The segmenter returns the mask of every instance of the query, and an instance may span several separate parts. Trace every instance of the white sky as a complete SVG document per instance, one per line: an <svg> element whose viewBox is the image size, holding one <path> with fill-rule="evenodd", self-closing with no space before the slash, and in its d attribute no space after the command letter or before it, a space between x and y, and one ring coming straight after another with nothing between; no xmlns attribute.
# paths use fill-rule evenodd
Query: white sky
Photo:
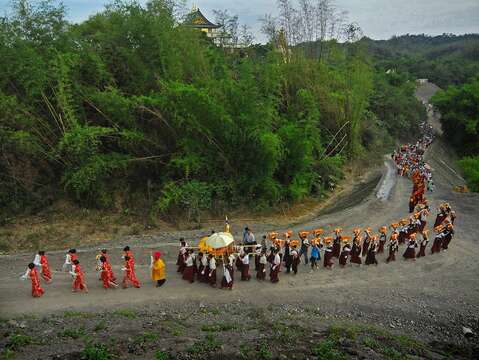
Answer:
<svg viewBox="0 0 479 360"><path fill-rule="evenodd" d="M394 35L423 33L433 35L448 33L462 34L467 33L479 33L479 0L336 0L337 7L348 12L350 22L358 22L366 36L376 39L387 39ZM210 20L214 22L213 9L228 9L230 14L238 15L241 23L245 23L251 27L258 43L263 40L260 28L259 18L268 13L276 14L276 0L194 0L194 2ZM108 0L63 0L68 10L68 16L70 20L77 22L83 21L96 12L100 11ZM0 14L4 14L10 8L10 0L0 0ZM188 0L188 8L192 6L193 0ZM143 4L146 0L140 0Z"/></svg>

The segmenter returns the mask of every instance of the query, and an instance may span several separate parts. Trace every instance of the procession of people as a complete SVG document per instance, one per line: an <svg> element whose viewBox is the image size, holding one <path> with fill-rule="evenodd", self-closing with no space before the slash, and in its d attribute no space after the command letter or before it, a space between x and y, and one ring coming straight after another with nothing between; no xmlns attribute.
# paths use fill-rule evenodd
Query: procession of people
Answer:
<svg viewBox="0 0 479 360"><path fill-rule="evenodd" d="M397 167L398 175L410 178L413 183L413 187L409 203L409 217L378 228L376 235L371 227L346 231L339 227L327 232L322 228L298 231L298 239L293 239L293 231L289 230L281 235L277 232L271 232L262 236L261 244L257 243L252 229L248 227L244 229L242 241L238 243L234 242L228 217L222 233L211 232L211 234L202 238L198 246L190 246L182 237L176 263L177 269L183 280L189 283L199 282L207 284L212 287L233 290L235 279L242 281L249 281L254 278L258 281L280 282L280 273L297 275L300 270L300 263L310 267L310 272L315 272L322 267L330 271L337 265L342 268L349 265L358 266L377 266L381 260L377 255L387 252L384 263L388 264L395 261L401 245L406 246L402 257L409 262L426 256L430 230L426 229L431 209L425 195L426 189L430 191L434 189L430 167L424 161L424 151L432 142L433 138L431 126L425 123L420 126L424 136L414 144L404 145L393 153L392 158ZM448 203L441 203L432 229L436 232L429 254L435 254L448 249L453 237L456 214ZM48 285L54 280L45 251L38 251L22 278L31 280L33 297L40 297L46 292L41 285L41 279ZM70 249L66 254L62 272L70 274L72 278L71 291L88 293L85 275L81 266L76 249ZM115 289L119 287L107 249L101 249L96 257L98 276L104 290ZM134 254L129 246L124 246L121 269L123 276L121 283L123 288L133 287L140 288L141 284L136 275ZM166 266L160 251L153 251L150 255L151 280L158 288L166 283Z"/></svg>

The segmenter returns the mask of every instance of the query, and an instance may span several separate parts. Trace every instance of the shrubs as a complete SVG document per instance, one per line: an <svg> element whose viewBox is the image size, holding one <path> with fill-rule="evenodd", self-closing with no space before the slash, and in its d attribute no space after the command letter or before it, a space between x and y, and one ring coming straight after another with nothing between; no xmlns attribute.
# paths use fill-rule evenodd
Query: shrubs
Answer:
<svg viewBox="0 0 479 360"><path fill-rule="evenodd" d="M460 160L458 163L461 168L463 172L470 190L475 192L479 192L479 155L474 157L466 157Z"/></svg>

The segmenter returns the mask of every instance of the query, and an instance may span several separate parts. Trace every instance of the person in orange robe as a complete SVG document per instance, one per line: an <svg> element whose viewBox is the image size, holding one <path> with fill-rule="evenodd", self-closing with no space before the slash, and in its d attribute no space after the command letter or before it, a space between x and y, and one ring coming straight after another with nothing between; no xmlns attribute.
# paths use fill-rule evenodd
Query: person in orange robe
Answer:
<svg viewBox="0 0 479 360"><path fill-rule="evenodd" d="M72 286L72 292L75 292L82 291L89 292L88 291L84 278L84 274L82 271L79 260L75 259L72 266L72 270L70 273L73 277L74 278Z"/></svg>
<svg viewBox="0 0 479 360"><path fill-rule="evenodd" d="M100 259L101 264L102 262L101 273L101 279L103 282L103 286L105 289L118 287L118 284L115 283L113 272L110 264L105 256L101 256Z"/></svg>
<svg viewBox="0 0 479 360"><path fill-rule="evenodd" d="M48 283L50 283L52 279L52 277L47 258L44 251L39 251L37 255L35 257L33 261L34 265L41 268L41 275L44 280Z"/></svg>
<svg viewBox="0 0 479 360"><path fill-rule="evenodd" d="M122 269L125 273L124 272L123 284L123 288L127 288L129 283L131 283L134 287L139 288L140 288L140 283L137 278L134 269L134 263L133 259L128 256L123 257L125 261L125 265L123 269Z"/></svg>
<svg viewBox="0 0 479 360"><path fill-rule="evenodd" d="M22 279L30 278L32 286L32 296L35 297L40 297L44 294L44 290L40 285L40 280L39 275L34 263L30 263L26 272L22 277Z"/></svg>

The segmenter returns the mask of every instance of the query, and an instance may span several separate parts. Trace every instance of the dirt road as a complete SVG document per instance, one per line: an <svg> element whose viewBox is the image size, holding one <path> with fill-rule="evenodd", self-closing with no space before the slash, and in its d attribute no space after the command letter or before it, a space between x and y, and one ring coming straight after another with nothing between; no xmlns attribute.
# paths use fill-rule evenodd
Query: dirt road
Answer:
<svg viewBox="0 0 479 360"><path fill-rule="evenodd" d="M448 251L434 256L429 255L413 263L402 261L403 246L400 250L399 260L391 264L385 264L385 256L379 256L379 266L335 268L331 271L323 269L313 272L302 263L298 276L281 274L279 284L236 281L233 292L213 289L203 284L185 284L175 270L174 262L178 249L176 241L180 235L197 240L200 231L166 234L162 233L151 237L132 237L128 240L135 253L138 265L138 275L143 284L141 289L135 289L104 291L94 269L96 249L80 249L79 258L87 274L88 294L73 294L70 290L71 278L66 274L55 271L53 284L43 286L47 293L40 299L31 299L30 284L19 280L26 264L32 260L33 254L20 254L0 257L0 317L9 318L28 313L42 315L70 310L83 311L99 311L112 308L143 307L162 309L169 306L196 306L201 303L215 304L244 303L256 306L295 304L317 307L322 313L378 324L396 330L406 330L426 340L458 339L462 337L461 326L467 326L479 331L479 263L477 259L479 244L476 228L479 217L479 194L465 194L452 192L452 187L463 182L454 167L453 158L442 140L438 138L426 154L432 169L437 191L427 194L431 207L435 209L441 202L448 201L458 214L455 237ZM377 229L407 216L407 202L412 186L410 180L386 173L386 166L383 179L391 184L389 196L377 196L380 184L365 195L359 191L345 201L338 201L338 208L331 207L324 215L320 215L303 224L292 227L294 231L319 227L330 229L339 226L348 231L354 228L370 226ZM148 277L149 254L152 249L161 249L167 261L168 277L166 285L160 289L155 288ZM52 268L59 271L64 259L64 250L48 253ZM115 272L120 275L120 248L110 250ZM272 230L268 224L247 224L254 229L258 238L264 231ZM427 98L432 92L422 88L420 94ZM238 234L244 224L234 224ZM360 203L355 205L354 197L360 199ZM434 221L434 210L428 222ZM430 121L438 121L431 116Z"/></svg>

